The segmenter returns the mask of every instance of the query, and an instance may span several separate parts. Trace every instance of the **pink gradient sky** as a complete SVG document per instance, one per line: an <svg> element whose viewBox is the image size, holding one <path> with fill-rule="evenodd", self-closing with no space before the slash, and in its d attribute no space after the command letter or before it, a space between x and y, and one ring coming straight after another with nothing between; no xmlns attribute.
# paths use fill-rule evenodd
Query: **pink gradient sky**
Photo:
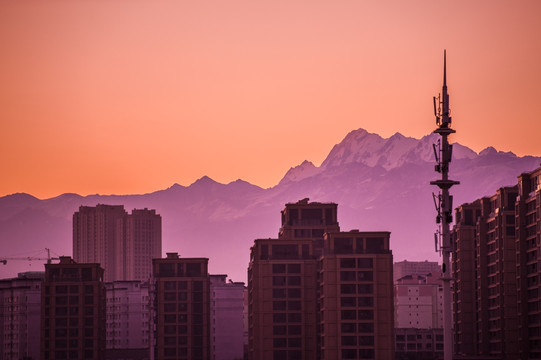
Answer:
<svg viewBox="0 0 541 360"><path fill-rule="evenodd" d="M331 148L351 130L361 127L387 137L397 132L419 138L435 129L431 98L441 89L443 48L448 50L448 81L455 134L452 139L479 151L488 146L520 154L541 155L541 1L318 1L162 1L86 0L80 1L0 1L0 141L1 161L0 196L21 191L46 199L65 192L110 194L145 193L165 188L176 182L186 186L205 174L223 183L240 178L264 187L274 186L289 168L307 159L319 165Z"/></svg>

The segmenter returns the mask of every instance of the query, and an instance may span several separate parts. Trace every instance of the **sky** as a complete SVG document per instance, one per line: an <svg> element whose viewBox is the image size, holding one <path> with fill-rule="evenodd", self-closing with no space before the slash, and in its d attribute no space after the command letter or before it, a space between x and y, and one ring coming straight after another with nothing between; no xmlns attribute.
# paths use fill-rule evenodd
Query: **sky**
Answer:
<svg viewBox="0 0 541 360"><path fill-rule="evenodd" d="M447 52L447 74L455 141L478 152L488 146L522 155L541 155L540 133L541 121L541 1L420 1L416 0L360 1L179 1L102 0L54 1L0 1L0 196L24 191L44 200L70 191L81 195L149 193L175 184L188 185L205 175L225 184L240 178L265 188L276 185L289 168L308 160L319 166L330 150L352 130L362 128L387 138L397 132L418 139L436 129L431 98L441 90L444 48Z"/></svg>

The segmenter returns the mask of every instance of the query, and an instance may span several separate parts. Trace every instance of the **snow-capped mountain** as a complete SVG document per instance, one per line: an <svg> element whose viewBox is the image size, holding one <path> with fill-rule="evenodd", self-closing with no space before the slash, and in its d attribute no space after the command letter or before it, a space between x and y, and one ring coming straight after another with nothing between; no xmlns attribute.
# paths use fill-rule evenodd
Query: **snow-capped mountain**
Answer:
<svg viewBox="0 0 541 360"><path fill-rule="evenodd" d="M256 238L276 237L280 226L280 212L286 203L308 197L313 201L338 202L338 219L342 230L358 229L362 231L377 230L391 231L391 246L395 260L437 260L437 255L433 250L433 233L436 228L432 194L438 190L428 183L439 176L434 171L434 152L432 146L440 138L436 133L417 139L397 134L386 139L361 129L350 132L339 144L335 145L319 168L308 161L291 168L276 187L264 189L240 180L223 185L205 176L189 186L174 185L167 189L144 195L81 196L74 194L66 194L50 199L40 200L24 193L0 197L0 241L3 251L0 256L17 256L48 247L57 255L71 255L72 243L71 223L73 214L81 205L122 204L129 210L136 208L153 208L162 216L163 253L173 251L187 257L210 257L209 268L212 273L225 273L237 281L245 281L250 248ZM516 184L518 174L536 169L541 162L541 157L526 156L522 157L488 148L478 154L463 145L454 143L450 177L462 183L452 189L455 206L495 193L498 187ZM0 267L0 277L15 276L18 271L43 270L42 265L25 262L10 262Z"/></svg>

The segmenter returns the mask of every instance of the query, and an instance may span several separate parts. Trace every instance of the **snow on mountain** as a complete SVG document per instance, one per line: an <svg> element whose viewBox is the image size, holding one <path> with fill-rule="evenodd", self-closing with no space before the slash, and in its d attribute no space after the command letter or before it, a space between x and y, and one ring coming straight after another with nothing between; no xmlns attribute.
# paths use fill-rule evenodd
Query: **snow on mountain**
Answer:
<svg viewBox="0 0 541 360"><path fill-rule="evenodd" d="M306 160L299 165L295 167L290 168L280 182L280 184L284 184L288 182L296 182L315 175L321 170L311 162Z"/></svg>
<svg viewBox="0 0 541 360"><path fill-rule="evenodd" d="M73 213L82 205L94 206L99 203L123 205L127 210L146 207L154 209L162 216L163 234L163 252L176 251L187 257L209 257L210 272L226 273L235 280L245 280L250 248L256 238L276 237L280 226L280 212L286 203L309 197L311 201L334 202L339 204L338 218L342 231L356 228L363 231L380 230L392 231L391 246L395 260L436 260L436 254L431 250L432 238L435 227L435 212L431 193L436 190L428 183L439 175L434 172L434 153L432 145L438 141L440 135L430 134L420 139L406 137L397 133L387 139L361 129L350 132L339 144L335 145L321 166L317 167L308 160L290 169L277 186L264 189L241 180L223 184L205 176L188 186L174 185L167 189L141 195L94 195L82 197L74 194L66 194L52 199L40 200L25 194L16 194L0 198L0 240L4 246L10 241L9 252L5 256L46 247L62 255L71 255L71 226ZM497 187L516 184L516 177L539 166L541 157L522 157L488 148L479 154L455 142L451 167L452 178L460 181L460 185L452 189L456 205L495 193ZM21 263L0 267L0 278L15 275L17 271L29 270L27 263Z"/></svg>
<svg viewBox="0 0 541 360"><path fill-rule="evenodd" d="M393 169L408 163L412 163L420 161L434 162L434 153L432 144L437 144L440 135L432 133L420 139L416 139L411 137L406 137L400 133L396 133L392 136L388 138L383 138L376 134L372 134L363 129L358 129L349 133L339 144L335 145L323 163L321 167L326 168L353 163L361 163L372 167L376 166L380 166L387 170ZM453 159L473 159L478 156L474 151L456 142L453 146Z"/></svg>

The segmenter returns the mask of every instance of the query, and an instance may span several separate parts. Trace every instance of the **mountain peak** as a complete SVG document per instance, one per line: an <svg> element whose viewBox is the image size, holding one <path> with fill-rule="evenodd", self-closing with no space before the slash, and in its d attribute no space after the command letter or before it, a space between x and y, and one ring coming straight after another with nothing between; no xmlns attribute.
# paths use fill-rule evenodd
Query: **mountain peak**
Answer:
<svg viewBox="0 0 541 360"><path fill-rule="evenodd" d="M490 146L482 150L479 154L479 156L489 156L497 154L498 152L494 147Z"/></svg>
<svg viewBox="0 0 541 360"><path fill-rule="evenodd" d="M280 182L282 184L288 182L294 182L299 181L312 176L318 173L319 169L311 162L305 159L301 164L295 167L290 168Z"/></svg>
<svg viewBox="0 0 541 360"><path fill-rule="evenodd" d="M206 186L220 184L211 178L205 175L190 185L190 187L193 186Z"/></svg>

